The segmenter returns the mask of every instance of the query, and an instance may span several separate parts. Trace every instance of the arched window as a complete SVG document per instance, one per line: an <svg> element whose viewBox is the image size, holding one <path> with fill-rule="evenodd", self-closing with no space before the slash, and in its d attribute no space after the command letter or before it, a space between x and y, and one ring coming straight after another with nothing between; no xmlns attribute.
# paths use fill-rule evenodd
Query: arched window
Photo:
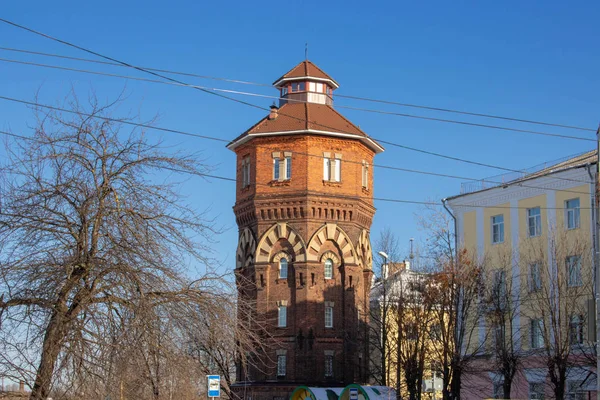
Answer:
<svg viewBox="0 0 600 400"><path fill-rule="evenodd" d="M332 279L333 277L333 263L332 259L328 259L330 258L326 259L324 267L324 275L325 279Z"/></svg>
<svg viewBox="0 0 600 400"><path fill-rule="evenodd" d="M283 279L287 279L288 275L288 262L286 258L284 257L282 257L279 261L279 278Z"/></svg>

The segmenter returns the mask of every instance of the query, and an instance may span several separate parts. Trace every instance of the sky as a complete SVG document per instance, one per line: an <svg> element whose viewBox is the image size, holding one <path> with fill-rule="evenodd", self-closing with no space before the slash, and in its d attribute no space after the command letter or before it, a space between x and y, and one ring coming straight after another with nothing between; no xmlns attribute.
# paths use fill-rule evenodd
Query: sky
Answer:
<svg viewBox="0 0 600 400"><path fill-rule="evenodd" d="M7 2L2 5L1 17L131 64L268 84L303 60L308 42L308 58L339 82L338 94L527 119L596 129L600 120L600 31L597 27L600 14L600 2L594 1L413 2L315 1L271 2L126 1L78 2L57 0L52 2ZM128 97L118 108L124 115L138 114L143 121L157 116L158 126L231 140L262 118L266 112L188 88L0 62L0 96L31 100L37 95L41 103L58 104L72 88L83 97L93 90L101 101L113 100L124 90ZM338 108L340 112L376 139L512 169L522 169L593 149L595 142L513 132ZM189 202L209 214L224 232L215 238L213 255L224 271L234 268L238 233L232 208L235 201L235 185L231 182L191 177L183 188ZM460 193L462 180L374 168L374 197L433 202ZM497 175L503 171L448 160L385 145L386 151L375 158L378 164L479 179ZM371 236L373 243L384 228L392 229L407 255L410 237L421 243L426 238L416 222L424 206L377 201ZM595 133L445 113L338 98L336 105L504 126L595 139ZM235 177L235 156L223 143L155 132L172 149L198 152L216 175ZM92 56L0 22L0 47L88 58ZM43 57L0 50L1 58L153 78L134 70ZM0 100L0 129L29 135L34 122L32 111L25 106ZM183 78L186 83L276 96L274 88L187 77ZM266 108L274 101L268 98L237 96L241 99Z"/></svg>

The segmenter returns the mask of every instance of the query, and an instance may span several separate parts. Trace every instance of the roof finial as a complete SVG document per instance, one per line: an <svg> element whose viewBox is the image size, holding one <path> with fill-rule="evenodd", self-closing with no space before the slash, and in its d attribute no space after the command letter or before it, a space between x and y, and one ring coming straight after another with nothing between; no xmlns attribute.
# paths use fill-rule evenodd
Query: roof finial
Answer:
<svg viewBox="0 0 600 400"><path fill-rule="evenodd" d="M308 42L305 42L305 60L308 60Z"/></svg>

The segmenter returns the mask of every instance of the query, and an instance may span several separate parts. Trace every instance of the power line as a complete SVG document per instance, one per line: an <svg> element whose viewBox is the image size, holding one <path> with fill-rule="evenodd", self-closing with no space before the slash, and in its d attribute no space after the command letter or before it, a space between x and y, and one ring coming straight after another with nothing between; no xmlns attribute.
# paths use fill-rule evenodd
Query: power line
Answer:
<svg viewBox="0 0 600 400"><path fill-rule="evenodd" d="M434 206L442 206L438 203L429 201L421 201L392 198L387 198L371 197L370 199L377 201L397 203ZM175 168L164 168L172 171L222 180L234 182L238 181L234 178L189 171ZM531 207L494 206L487 206L471 204L457 204L454 206L461 207L488 208L501 209L528 209ZM358 196L338 195L329 193L325 195L334 198L355 200L361 198ZM29 140L36 141L36 139L0 130L0 134L3 134ZM298 192L296 189L278 188L278 192ZM540 207L540 209L555 210L562 210L565 208L559 207ZM270 184L256 182L251 185L260 186L272 187ZM592 209L589 207L580 207L580 209Z"/></svg>
<svg viewBox="0 0 600 400"><path fill-rule="evenodd" d="M174 129L158 127L147 124L138 123L131 121L103 116L95 114L91 114L43 104L29 101L2 96L0 94L0 99L19 103L35 107L47 108L52 110L85 116L124 124L132 126L178 134L228 143L228 140ZM420 170L411 169L379 164L372 164L373 167L411 173L447 178L474 181L480 181L480 179ZM327 158L321 154L314 154L296 151L295 154L322 159ZM546 188L516 182L515 185L526 188L545 190ZM586 195L590 192L585 192L566 189L557 189L560 191ZM487 180L488 183L501 185L510 183ZM346 163L362 165L362 162L357 161L345 160ZM577 180L573 181L589 184L589 182ZM559 180L563 179L571 181L571 179L565 178L556 178Z"/></svg>
<svg viewBox="0 0 600 400"><path fill-rule="evenodd" d="M571 125L562 124L526 119L502 116L498 115L472 112L447 108L430 106L379 99L357 96L336 94L335 97L392 105L450 113L509 121L570 129L591 132L595 132L595 129ZM219 77L203 75L192 73L147 67L141 67L147 70L157 72L162 72L172 74L227 82L239 84L251 85L265 87L274 87L269 84ZM118 63L95 60L49 53L20 49L4 47L0 47L0 50L65 59L84 62L123 67L123 65Z"/></svg>
<svg viewBox="0 0 600 400"><path fill-rule="evenodd" d="M305 100L284 98L278 96L268 95L250 92L194 85L164 77L173 82L167 82L159 80L95 71L38 63L1 58L0 61L5 62L62 70L104 76L162 84L188 87L196 89L247 105L267 111L267 109L260 106L227 96L219 94L224 93L281 100L283 99L291 103L309 103ZM347 106L337 105L337 108L394 116L438 122L448 123L482 128L499 130L538 135L575 140L596 142L595 139L576 136L514 128L485 124L423 116L403 113ZM303 119L279 112L280 115L299 120ZM149 71L148 73L162 77L164 76ZM313 123L325 127L325 125L310 121ZM131 67L138 69L138 67Z"/></svg>

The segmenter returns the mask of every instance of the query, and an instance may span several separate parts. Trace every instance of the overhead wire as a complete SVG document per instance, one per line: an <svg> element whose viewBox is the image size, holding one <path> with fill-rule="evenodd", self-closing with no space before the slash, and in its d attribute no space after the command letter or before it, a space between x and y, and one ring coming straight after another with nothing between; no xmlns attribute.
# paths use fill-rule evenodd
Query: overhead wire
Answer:
<svg viewBox="0 0 600 400"><path fill-rule="evenodd" d="M0 100L12 101L34 107L46 108L47 109L90 117L142 128L168 132L193 137L228 143L228 140L206 135L198 134L175 129L158 127L148 124L139 123L127 120L86 113L82 111L75 111L60 107L43 104L4 96L0 95ZM480 179L461 176L399 167L372 163L373 167L398 171L453 179L457 179L471 181L480 181ZM517 185L521 187L544 190L545 188L537 186L525 184L519 182L509 183L490 180L486 180L489 184L506 185L510 184ZM304 152L296 151L295 154L322 159L327 158L321 154L313 154ZM569 192L579 194L589 194L589 192L565 189L557 189L557 191ZM346 163L362 165L360 161L345 160ZM575 180L578 182L589 184L589 182L585 181ZM556 178L566 180L569 178Z"/></svg>
<svg viewBox="0 0 600 400"><path fill-rule="evenodd" d="M336 94L335 97L392 105L450 113L509 121L570 129L591 132L595 132L595 129L578 126L554 123L542 121L482 113L438 107L409 103L351 95ZM233 83L266 87L273 87L273 85L264 83L198 74L150 67L141 67L147 70L172 74ZM100 64L113 66L124 67L122 64L117 63L62 55L7 47L0 47L0 50L28 54L44 56L83 62Z"/></svg>
<svg viewBox="0 0 600 400"><path fill-rule="evenodd" d="M394 198L369 197L367 198L375 201L432 206L441 207L442 204L430 201L425 201L409 200ZM178 172L226 181L237 182L237 179L228 177L174 168L161 168L177 172ZM455 204L455 207L469 207L478 208L501 209L529 209L532 207L508 206L488 206L473 204ZM325 196L332 198L356 200L362 198L359 196L340 195L329 193ZM37 139L30 137L26 137L9 132L0 130L0 134L6 134L24 139L35 141ZM292 188L277 188L278 193L279 192L297 193L298 191ZM263 186L272 188L273 186L267 183L253 182L251 186ZM551 210L561 210L565 208L561 207L539 207L540 209ZM587 207L580 207L580 209L587 210L593 208Z"/></svg>
<svg viewBox="0 0 600 400"><path fill-rule="evenodd" d="M236 90L211 87L191 84L174 80L169 82L165 81L89 70L24 61L2 58L0 58L0 62L4 62L69 71L132 80L194 88L206 92L218 95L224 98L236 101L242 104L249 105L266 111L267 108L219 94L223 93L280 100L285 100L291 103L306 103L310 102L306 100L284 98L277 96ZM469 126L506 131L575 140L596 142L596 140L591 138L523 129L491 125L471 122L446 119L410 114L379 110L347 106L337 104L336 108L346 109L386 115L402 117ZM294 119L303 120L300 118L280 112L280 114ZM321 124L310 121L314 124L324 126Z"/></svg>

